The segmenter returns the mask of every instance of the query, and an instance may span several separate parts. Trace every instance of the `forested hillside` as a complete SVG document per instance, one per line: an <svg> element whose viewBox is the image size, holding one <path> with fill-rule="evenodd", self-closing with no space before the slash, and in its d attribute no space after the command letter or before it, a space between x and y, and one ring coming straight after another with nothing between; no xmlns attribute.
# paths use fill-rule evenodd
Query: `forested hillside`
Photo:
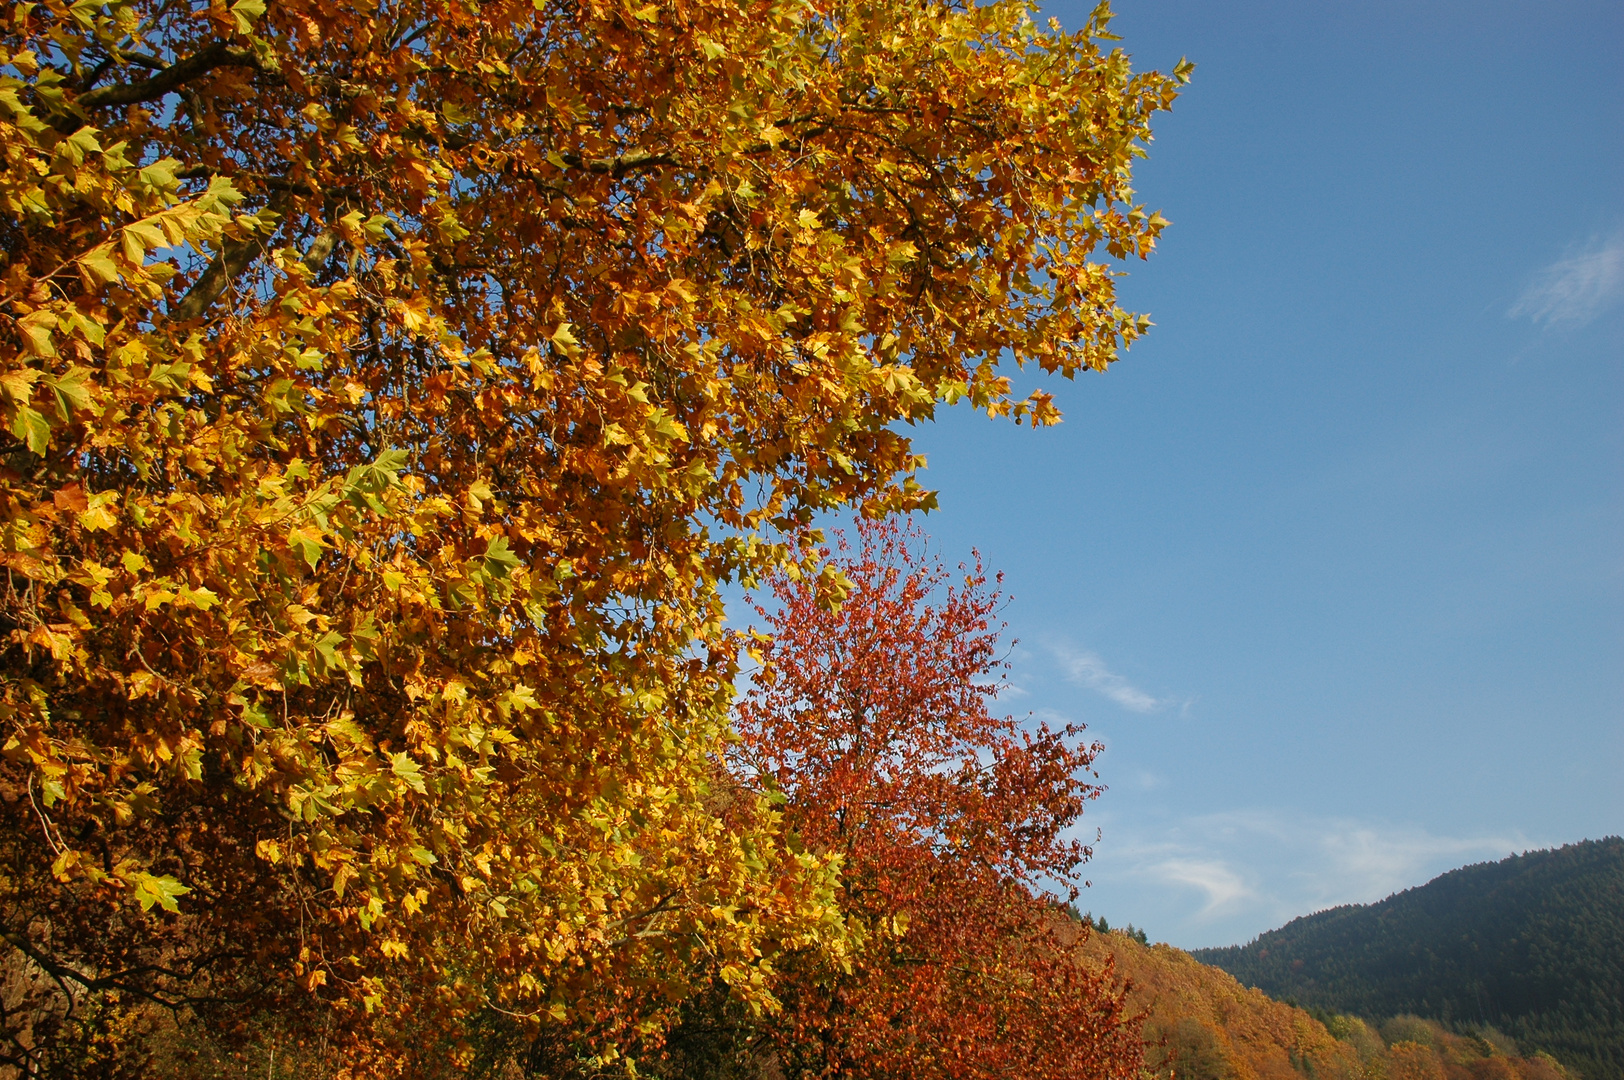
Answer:
<svg viewBox="0 0 1624 1080"><path fill-rule="evenodd" d="M1344 906L1300 918L1243 946L1195 951L1195 958L1224 969L1249 986L1320 1009L1374 1017L1413 1013L1453 1026L1493 1025L1527 1048L1546 1051L1590 1080L1624 1078L1624 840L1613 836L1463 868L1374 904Z"/></svg>
<svg viewBox="0 0 1624 1080"><path fill-rule="evenodd" d="M1439 1023L1408 1015L1370 1021L1349 1015L1314 1014L1244 986L1222 970L1198 962L1189 954L1164 944L1147 945L1130 930L1091 935L1082 947L1091 956L1112 958L1116 973L1128 982L1128 1006L1143 1016L1147 1073L1161 1080L1538 1080L1571 1080L1571 1075L1549 1056L1523 1048L1494 1030L1448 1031Z"/></svg>

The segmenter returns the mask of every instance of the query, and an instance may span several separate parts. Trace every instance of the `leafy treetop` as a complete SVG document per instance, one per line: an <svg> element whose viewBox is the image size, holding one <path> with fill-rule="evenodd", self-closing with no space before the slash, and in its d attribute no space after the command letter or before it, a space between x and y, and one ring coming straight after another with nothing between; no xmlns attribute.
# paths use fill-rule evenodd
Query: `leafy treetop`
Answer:
<svg viewBox="0 0 1624 1080"><path fill-rule="evenodd" d="M991 711L1002 677L1000 596L979 564L951 571L927 551L918 528L864 521L853 545L842 535L826 554L852 587L843 604L832 611L809 578L778 574L771 581L775 606L758 608L766 627L755 684L738 707L739 761L785 799L787 822L812 850L842 855L841 906L866 944L843 974L802 970L790 1012L773 1035L789 1075L1040 1078L1136 1077L1141 1063L1137 1024L1130 1021L1109 968L1078 963L1068 921L1043 889L1068 884L1073 898L1088 850L1069 833L1099 789L1091 766L1100 744L1083 742L1077 725L1054 730Z"/></svg>
<svg viewBox="0 0 1624 1080"><path fill-rule="evenodd" d="M1063 374L1105 367L1147 324L1118 307L1103 255L1146 255L1165 222L1133 204L1129 169L1186 74L1135 73L1106 40L1105 6L1075 35L1035 26L1024 3L468 0L7 1L0 22L0 509L2 890L10 940L72 994L127 994L195 1008L310 999L348 1011L342 1046L359 1059L441 1052L439 1018L494 1008L533 1024L583 1024L611 1054L618 1029L650 1024L698 971L719 970L760 1008L776 1006L761 972L782 949L844 949L831 861L784 846L773 809L716 783L736 664L718 585L812 560L815 513L849 503L875 514L930 504L904 429L952 400L1041 425L1059 418L1048 396L1011 397L1008 362Z"/></svg>

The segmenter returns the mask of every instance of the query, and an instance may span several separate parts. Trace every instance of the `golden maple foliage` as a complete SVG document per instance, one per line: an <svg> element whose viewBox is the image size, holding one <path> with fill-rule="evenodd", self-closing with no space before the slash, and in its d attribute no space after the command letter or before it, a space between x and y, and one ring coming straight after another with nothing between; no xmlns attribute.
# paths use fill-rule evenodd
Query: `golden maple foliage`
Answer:
<svg viewBox="0 0 1624 1080"><path fill-rule="evenodd" d="M1165 222L1134 204L1129 169L1187 73L1137 73L1108 45L1104 6L1077 35L1035 25L1024 3L470 0L7 1L0 16L0 552L1 898L7 938L32 967L37 1008L10 1012L4 1054L30 1068L53 1037L118 1043L84 1017L152 1000L230 1021L245 1006L342 1019L331 1053L373 1073L460 1050L452 1019L481 1013L584 1031L607 1060L621 1035L656 1032L670 1003L718 973L754 1008L773 1008L773 958L787 950L845 951L835 863L787 843L771 805L733 791L719 765L737 666L719 589L777 566L812 566L817 512L855 504L872 516L930 504L904 428L956 400L1042 426L1059 418L1047 393L1012 397L1008 364L1066 375L1107 366L1147 323L1117 306L1107 257L1144 256Z"/></svg>

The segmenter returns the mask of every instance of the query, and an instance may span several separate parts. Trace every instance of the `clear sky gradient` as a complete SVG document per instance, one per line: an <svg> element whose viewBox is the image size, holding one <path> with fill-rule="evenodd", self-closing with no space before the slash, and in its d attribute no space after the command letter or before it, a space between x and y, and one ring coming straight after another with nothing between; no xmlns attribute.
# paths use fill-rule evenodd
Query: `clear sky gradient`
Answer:
<svg viewBox="0 0 1624 1080"><path fill-rule="evenodd" d="M1137 66L1167 69L1185 54L1199 67L1138 173L1141 197L1174 221L1157 253L1120 282L1125 306L1150 313L1157 328L1109 373L1057 384L1066 423L1036 434L956 408L917 433L944 508L923 522L952 558L975 546L1008 576L1010 634L1019 638L1007 709L1085 721L1109 746L1099 765L1110 791L1090 810L1088 835L1103 830L1082 906L1186 948L1234 943L1325 905L1376 899L1464 863L1624 831L1624 4L1605 2L1340 3L1119 0L1115 29ZM1056 2L1046 12L1075 28L1087 8Z"/></svg>

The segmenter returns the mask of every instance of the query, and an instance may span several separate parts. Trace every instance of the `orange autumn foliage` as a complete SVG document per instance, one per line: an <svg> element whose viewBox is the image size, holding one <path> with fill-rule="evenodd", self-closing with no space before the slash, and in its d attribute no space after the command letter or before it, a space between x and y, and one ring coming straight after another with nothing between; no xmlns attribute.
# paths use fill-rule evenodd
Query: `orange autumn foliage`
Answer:
<svg viewBox="0 0 1624 1080"><path fill-rule="evenodd" d="M1306 1012L1270 999L1260 991L1245 988L1221 970L1198 963L1186 953L1165 945L1143 946L1124 933L1094 934L1083 946L1085 953L1101 961L1109 959L1120 976L1129 982L1128 1009L1145 1014L1147 1065L1160 1076L1204 1080L1293 1080L1304 1075L1352 1079L1360 1076L1358 1055L1350 1047L1337 1041Z"/></svg>
<svg viewBox="0 0 1624 1080"><path fill-rule="evenodd" d="M1430 1046L1410 1041L1398 1041L1387 1048L1387 1080L1445 1080L1445 1073L1442 1064ZM1506 1080L1515 1075L1500 1062Z"/></svg>
<svg viewBox="0 0 1624 1080"><path fill-rule="evenodd" d="M1002 666L996 613L1002 601L979 564L952 571L927 552L918 528L863 521L851 542L841 535L827 556L851 587L839 607L831 607L807 577L775 576L760 649L761 669L737 711L738 761L785 800L786 822L808 849L842 859L841 905L864 939L846 971L813 970L791 973L786 1015L772 1033L785 1076L1106 1078L1135 1076L1140 1064L1135 1025L1128 1023L1110 972L1081 964L1055 930L1053 902L1038 891L1043 885L1074 885L1089 850L1067 835L1098 792L1090 766L1100 746L1080 741L1081 728L1024 724L992 712Z"/></svg>

